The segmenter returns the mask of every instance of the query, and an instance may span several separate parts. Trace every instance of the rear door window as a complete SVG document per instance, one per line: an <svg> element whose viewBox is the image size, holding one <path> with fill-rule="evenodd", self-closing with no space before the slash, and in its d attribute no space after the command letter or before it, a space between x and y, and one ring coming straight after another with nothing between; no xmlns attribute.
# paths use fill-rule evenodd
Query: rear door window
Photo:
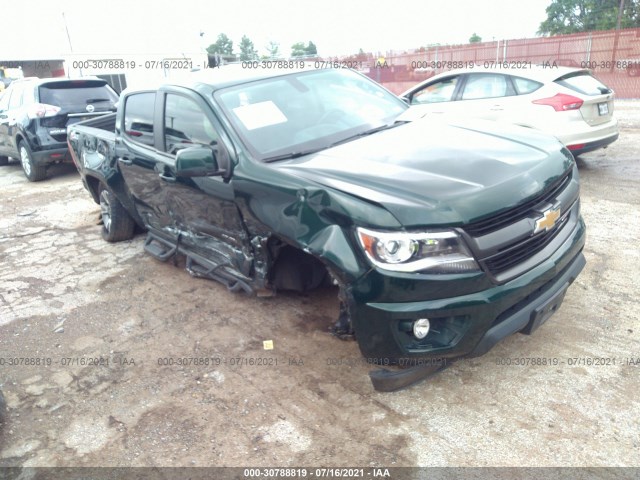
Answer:
<svg viewBox="0 0 640 480"><path fill-rule="evenodd" d="M512 95L512 93L505 76L500 74L468 74L466 82L462 94L462 99L467 100L502 97Z"/></svg>
<svg viewBox="0 0 640 480"><path fill-rule="evenodd" d="M432 84L426 86L421 90L413 94L411 98L411 104L414 105L434 103L447 102L451 101L460 77L458 76L451 77L448 77Z"/></svg>
<svg viewBox="0 0 640 480"><path fill-rule="evenodd" d="M25 86L23 83L19 83L11 86L14 87L10 97L8 106L9 110L13 109L18 108L22 105L22 97Z"/></svg>
<svg viewBox="0 0 640 480"><path fill-rule="evenodd" d="M117 94L102 80L71 80L69 81L58 81L44 84L39 87L39 93L40 103L52 105L60 107L66 113L74 113L115 110L115 105L118 100Z"/></svg>
<svg viewBox="0 0 640 480"><path fill-rule="evenodd" d="M150 146L154 146L154 129L153 124L155 104L155 92L145 92L130 95L126 99L124 114L124 132L127 137L134 141Z"/></svg>
<svg viewBox="0 0 640 480"><path fill-rule="evenodd" d="M9 101L13 88L11 85L10 87L0 94L0 111L4 111L8 110Z"/></svg>
<svg viewBox="0 0 640 480"><path fill-rule="evenodd" d="M556 83L582 94L592 96L601 95L611 93L609 88L587 72L576 72L562 77L556 80Z"/></svg>

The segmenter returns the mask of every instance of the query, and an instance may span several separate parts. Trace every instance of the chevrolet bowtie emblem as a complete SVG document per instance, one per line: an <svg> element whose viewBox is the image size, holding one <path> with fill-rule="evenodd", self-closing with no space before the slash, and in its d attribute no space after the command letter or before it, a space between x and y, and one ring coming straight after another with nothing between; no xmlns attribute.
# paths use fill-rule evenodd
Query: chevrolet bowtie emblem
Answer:
<svg viewBox="0 0 640 480"><path fill-rule="evenodd" d="M534 231L533 233L535 234L541 231L547 231L553 228L556 223L560 217L561 213L560 206L549 209L543 212L543 216L536 220Z"/></svg>

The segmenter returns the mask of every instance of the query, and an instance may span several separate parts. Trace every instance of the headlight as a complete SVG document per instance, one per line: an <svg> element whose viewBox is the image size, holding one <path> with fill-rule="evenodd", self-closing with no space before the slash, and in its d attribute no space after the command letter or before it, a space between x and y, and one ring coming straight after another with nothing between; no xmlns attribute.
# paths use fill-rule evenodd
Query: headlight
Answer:
<svg viewBox="0 0 640 480"><path fill-rule="evenodd" d="M368 258L373 264L383 269L404 272L414 272L425 271L429 273L466 273L480 270L477 263L457 233L453 231L427 232L380 232L357 227L358 239Z"/></svg>

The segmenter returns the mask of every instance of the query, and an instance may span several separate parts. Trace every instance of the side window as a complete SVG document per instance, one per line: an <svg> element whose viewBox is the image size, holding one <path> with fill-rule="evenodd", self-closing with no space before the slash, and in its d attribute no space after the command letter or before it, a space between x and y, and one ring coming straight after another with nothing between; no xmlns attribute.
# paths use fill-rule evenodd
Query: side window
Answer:
<svg viewBox="0 0 640 480"><path fill-rule="evenodd" d="M23 84L18 84L14 88L10 98L8 108L11 109L19 108L22 103L22 96L25 85Z"/></svg>
<svg viewBox="0 0 640 480"><path fill-rule="evenodd" d="M463 91L462 98L463 100L467 100L488 98L503 97L509 95L508 91L507 80L504 75L496 74L469 74Z"/></svg>
<svg viewBox="0 0 640 480"><path fill-rule="evenodd" d="M165 104L164 132L165 136L165 151L170 154L175 155L177 151L181 149L200 145L213 146L217 145L219 137L214 127L196 102L189 98L179 95L169 93L166 97Z"/></svg>
<svg viewBox="0 0 640 480"><path fill-rule="evenodd" d="M519 95L531 93L540 88L543 84L539 82L532 80L519 77L512 77L513 82L516 90Z"/></svg>
<svg viewBox="0 0 640 480"><path fill-rule="evenodd" d="M130 95L126 99L124 117L124 132L126 136L133 140L150 146L154 146L154 133L153 124L155 101L155 92L147 92Z"/></svg>
<svg viewBox="0 0 640 480"><path fill-rule="evenodd" d="M411 99L411 104L423 104L445 102L451 101L457 84L460 77L458 75L453 77L449 77L427 86L413 95Z"/></svg>
<svg viewBox="0 0 640 480"><path fill-rule="evenodd" d="M1 95L0 93L0 111L4 111L8 110L9 100L13 89L10 85Z"/></svg>
<svg viewBox="0 0 640 480"><path fill-rule="evenodd" d="M29 106L35 103L36 103L35 93L35 89L32 87L28 85L26 85L24 91L23 90L22 102L22 106Z"/></svg>

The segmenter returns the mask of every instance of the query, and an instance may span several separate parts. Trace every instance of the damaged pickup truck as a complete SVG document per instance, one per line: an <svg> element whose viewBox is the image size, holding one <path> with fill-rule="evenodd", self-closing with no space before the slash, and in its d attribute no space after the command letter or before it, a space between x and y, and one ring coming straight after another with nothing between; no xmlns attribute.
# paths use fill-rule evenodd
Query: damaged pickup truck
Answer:
<svg viewBox="0 0 640 480"><path fill-rule="evenodd" d="M518 127L478 121L446 125L425 119L407 121L405 103L377 84L352 70L309 68L257 71L234 65L193 73L188 81L123 92L116 114L69 126L67 141L85 186L102 210L103 238L113 242L132 238L136 224L148 231L144 249L162 261L184 254L190 274L222 281L231 290L263 295L282 289L307 291L332 281L339 286L340 315L333 330L339 337L355 337L364 356L374 364L412 366L398 370L378 369L370 374L377 390L395 390L444 367L451 359L482 355L503 338L517 332L530 334L558 309L570 284L584 267L585 226L580 214L578 170L571 153L552 137Z"/></svg>

